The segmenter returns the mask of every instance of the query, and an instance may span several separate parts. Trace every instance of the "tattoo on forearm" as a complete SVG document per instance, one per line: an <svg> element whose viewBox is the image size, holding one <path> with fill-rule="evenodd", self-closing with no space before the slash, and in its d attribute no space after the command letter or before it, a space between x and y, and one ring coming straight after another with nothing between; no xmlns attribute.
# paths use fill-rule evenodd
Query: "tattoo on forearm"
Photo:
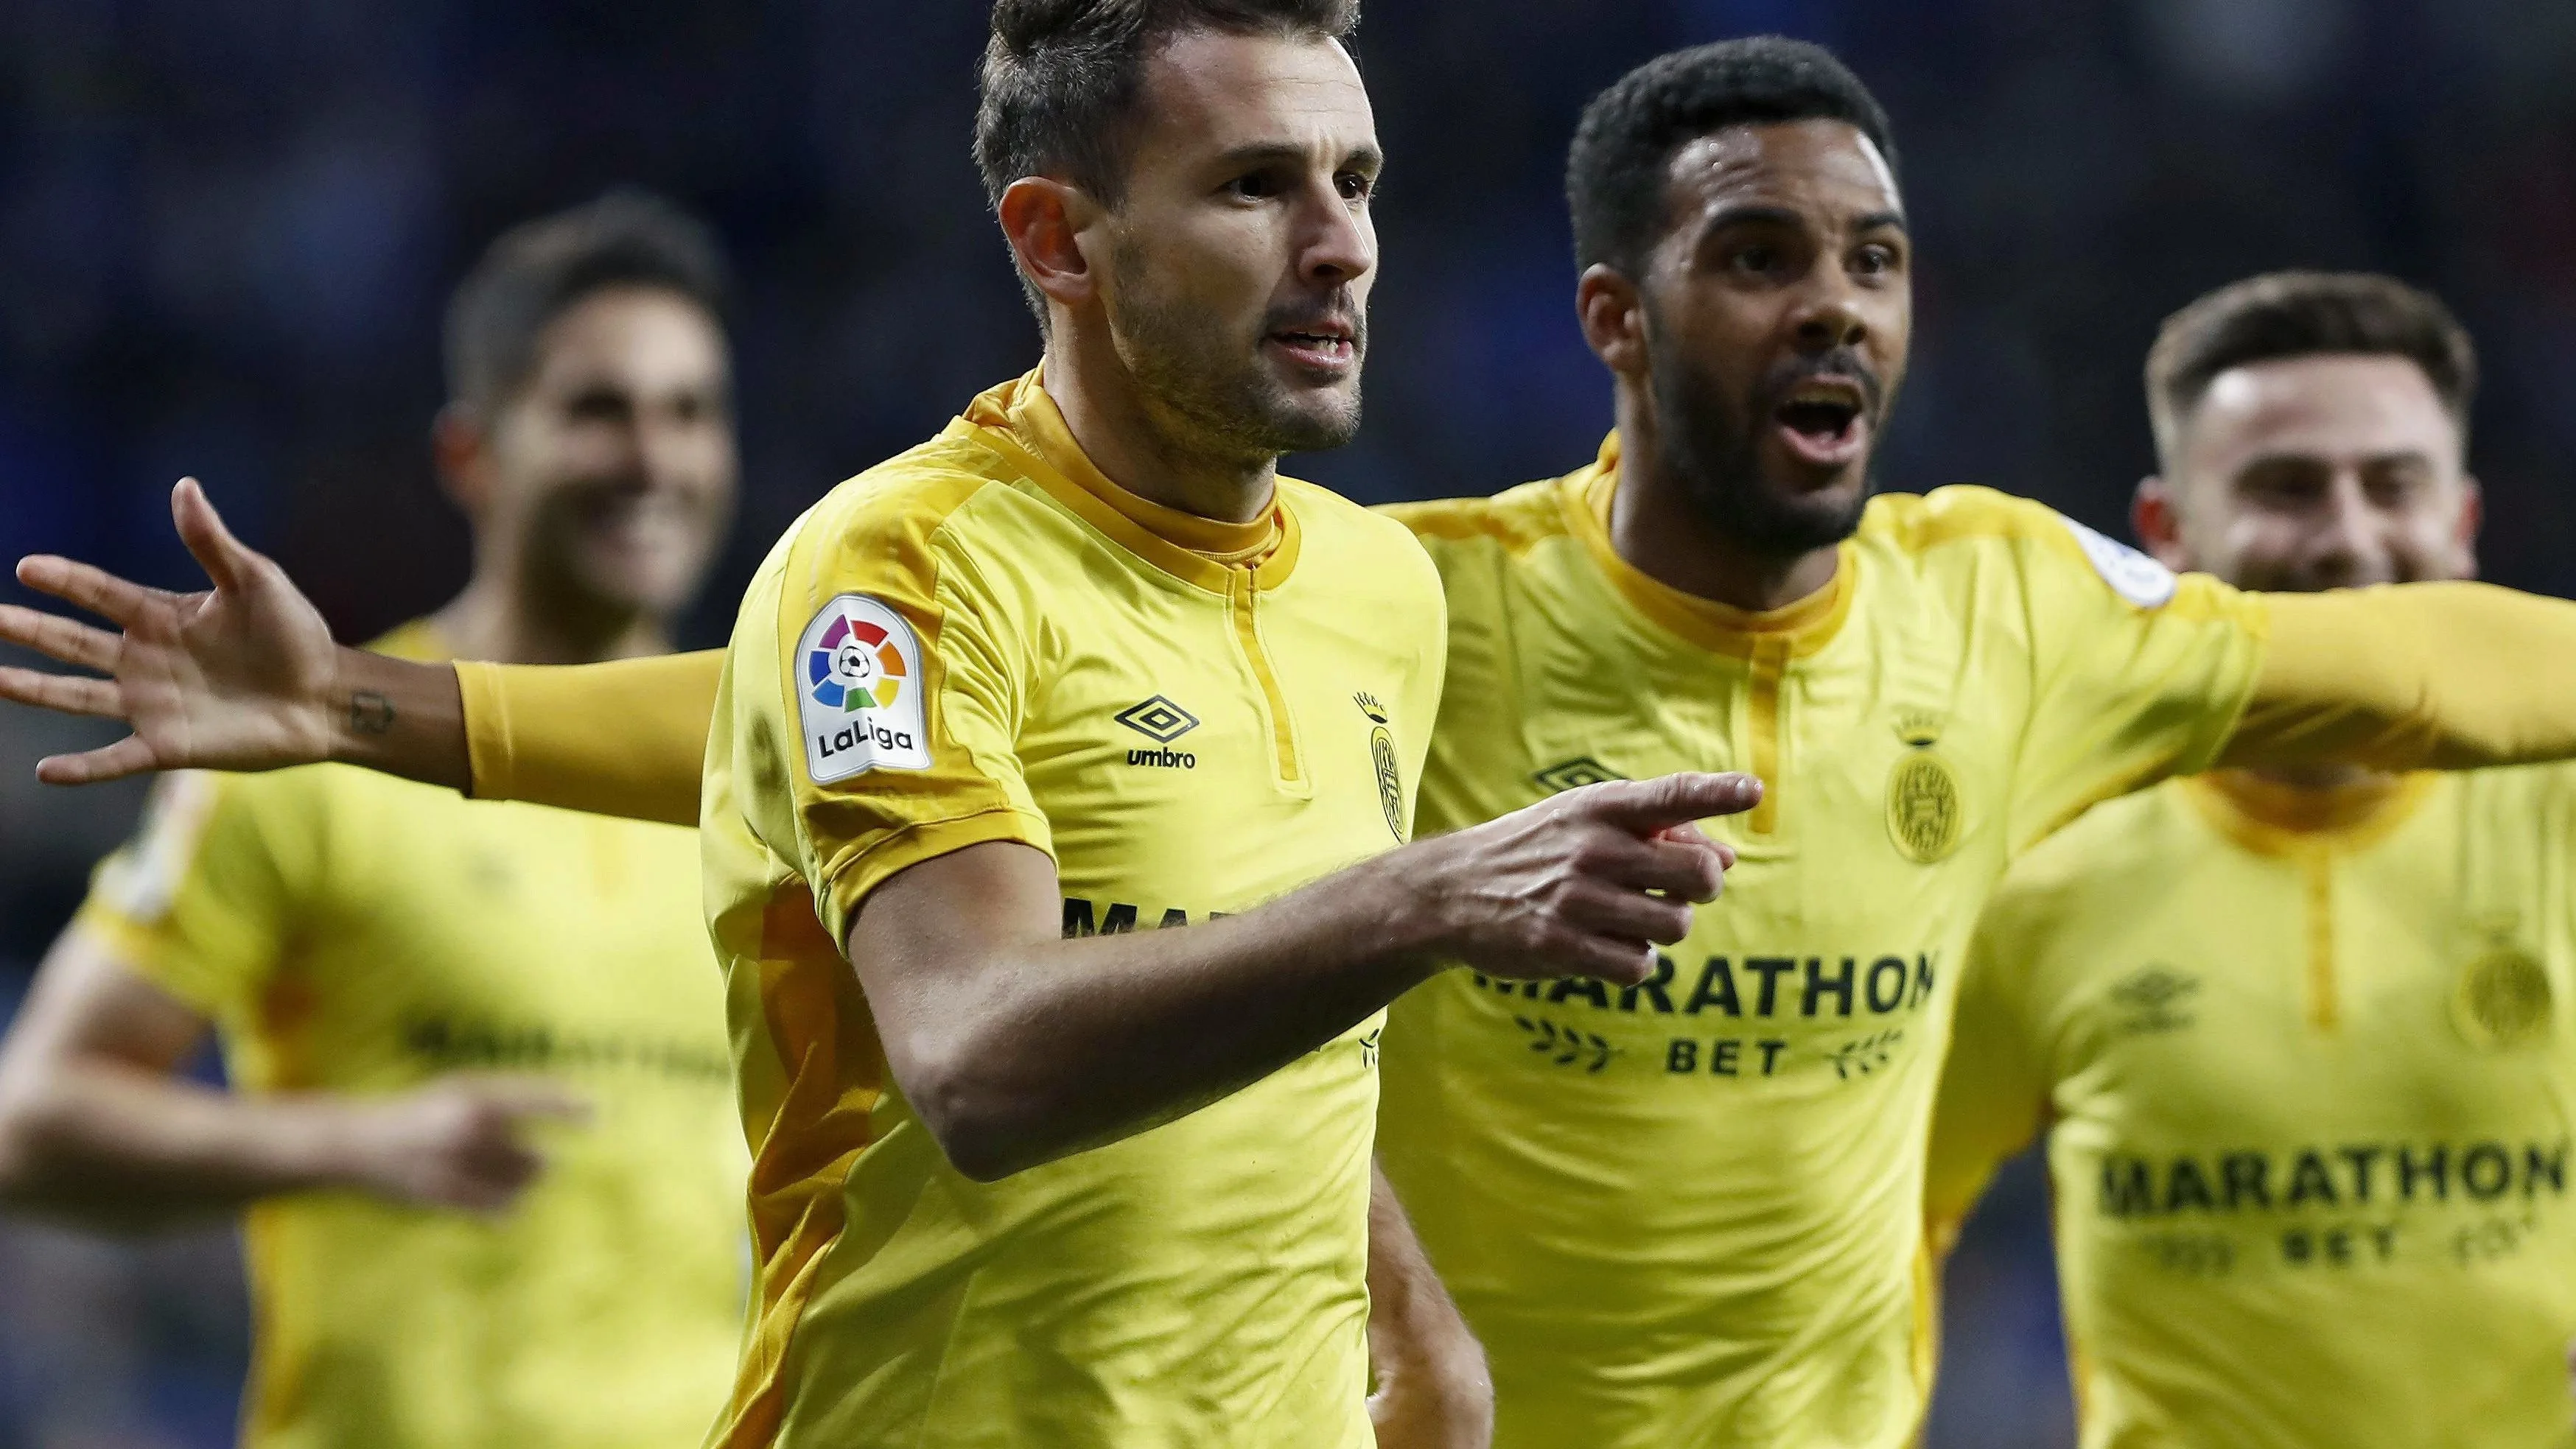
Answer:
<svg viewBox="0 0 2576 1449"><path fill-rule="evenodd" d="M354 733L380 735L387 733L395 722L396 712L391 702L383 693L367 690L352 692L349 703L349 726Z"/></svg>

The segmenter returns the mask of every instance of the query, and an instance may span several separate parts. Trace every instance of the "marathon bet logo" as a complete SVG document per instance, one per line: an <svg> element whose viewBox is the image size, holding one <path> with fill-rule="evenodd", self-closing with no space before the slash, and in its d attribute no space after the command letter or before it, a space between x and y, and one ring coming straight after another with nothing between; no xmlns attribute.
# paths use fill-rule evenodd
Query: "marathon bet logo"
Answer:
<svg viewBox="0 0 2576 1449"><path fill-rule="evenodd" d="M1128 765L1189 769L1195 768L1195 754L1173 750L1171 744L1197 727L1202 721L1163 695L1156 694L1114 716L1116 721L1156 742L1160 749L1129 749L1126 756Z"/></svg>
<svg viewBox="0 0 2576 1449"><path fill-rule="evenodd" d="M1565 761L1537 772L1532 777L1536 783L1551 792L1561 792L1587 785L1628 778L1587 755Z"/></svg>

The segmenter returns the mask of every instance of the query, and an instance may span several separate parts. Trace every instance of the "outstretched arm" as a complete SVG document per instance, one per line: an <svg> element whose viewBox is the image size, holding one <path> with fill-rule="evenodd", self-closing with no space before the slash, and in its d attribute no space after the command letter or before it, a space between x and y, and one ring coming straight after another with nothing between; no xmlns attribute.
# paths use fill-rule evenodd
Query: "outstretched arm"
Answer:
<svg viewBox="0 0 2576 1449"><path fill-rule="evenodd" d="M453 1078L405 1095L364 1100L326 1095L259 1097L217 1091L176 1075L207 1030L206 1018L123 963L100 939L76 928L56 943L0 1053L0 1203L104 1228L135 1230L230 1212L259 1197L304 1190L348 1187L405 1203L485 1211L506 1207L540 1173L543 1158L521 1138L523 1121L579 1114L579 1104L549 1081L511 1078Z"/></svg>
<svg viewBox="0 0 2576 1449"><path fill-rule="evenodd" d="M2264 596L2271 632L2255 693L2218 761L2231 766L2324 762L2360 764L2382 769L2469 768L2576 758L2576 604L2476 583L2443 582Z"/></svg>
<svg viewBox="0 0 2576 1449"><path fill-rule="evenodd" d="M1062 939L1062 893L1050 858L1018 841L984 841L890 875L857 905L844 944L874 1016L890 1069L914 1110L960 1172L987 1181L1143 1131L1191 1112L1321 1047L1446 964L1460 961L1497 976L1523 978L1578 973L1630 985L1650 972L1653 947L1686 935L1693 903L1715 899L1732 856L1688 822L1750 808L1761 787L1742 775L1681 775L1584 787L1483 825L1396 849L1245 913L1182 928Z"/></svg>
<svg viewBox="0 0 2576 1449"><path fill-rule="evenodd" d="M0 667L0 697L67 713L124 720L134 733L112 745L39 763L40 780L70 786L180 767L252 771L337 760L490 798L518 799L607 814L695 825L705 736L723 656L715 652L563 668L407 662L335 644L317 611L276 564L233 538L194 480L182 480L173 493L173 521L212 586L189 594L145 588L68 559L37 555L18 566L22 583L110 620L115 632L26 608L0 605L0 638L105 678Z"/></svg>

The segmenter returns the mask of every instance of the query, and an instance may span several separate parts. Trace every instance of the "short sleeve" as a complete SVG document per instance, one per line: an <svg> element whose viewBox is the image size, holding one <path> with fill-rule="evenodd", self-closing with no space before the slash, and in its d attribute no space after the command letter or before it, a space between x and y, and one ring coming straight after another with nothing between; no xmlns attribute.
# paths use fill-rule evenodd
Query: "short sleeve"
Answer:
<svg viewBox="0 0 2576 1449"><path fill-rule="evenodd" d="M970 543L946 525L956 504L915 496L922 488L866 508L820 508L803 523L782 560L776 602L758 642L770 688L750 690L740 706L762 712L795 801L795 857L835 943L843 942L860 904L877 885L911 865L975 844L1009 839L1053 852L1047 821L1031 797L1019 751L1019 727L1030 681L1030 648L1019 611L987 585ZM756 596L746 610L767 608Z"/></svg>
<svg viewBox="0 0 2576 1449"><path fill-rule="evenodd" d="M2033 693L2015 774L2010 825L2012 850L2023 850L2096 802L2145 787L2171 775L2197 772L2212 764L2252 694L2262 665L2266 616L2261 600L2201 574L2175 575L2153 559L2071 520L2049 513L2021 544L2032 647Z"/></svg>
<svg viewBox="0 0 2576 1449"><path fill-rule="evenodd" d="M73 927L99 939L121 963L228 1028L251 1027L282 953L299 898L308 890L316 822L295 820L313 801L297 770L270 776L242 777L196 772L173 773L158 780L135 838L100 864Z"/></svg>
<svg viewBox="0 0 2576 1449"><path fill-rule="evenodd" d="M2032 1019L2025 1001L2040 929L2009 877L1981 919L1964 970L1934 1115L1926 1180L1926 1223L1935 1248L1945 1252L2000 1165L2027 1145L2041 1126L2052 1087L2045 1066L2045 1050L2025 1023Z"/></svg>

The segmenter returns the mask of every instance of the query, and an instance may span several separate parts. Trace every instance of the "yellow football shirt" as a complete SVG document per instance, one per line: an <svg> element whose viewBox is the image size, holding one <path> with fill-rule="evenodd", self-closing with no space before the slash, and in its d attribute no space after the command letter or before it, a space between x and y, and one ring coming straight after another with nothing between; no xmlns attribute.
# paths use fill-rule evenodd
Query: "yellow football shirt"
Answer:
<svg viewBox="0 0 2576 1449"><path fill-rule="evenodd" d="M2230 774L2200 777L2099 807L2015 864L1978 933L1933 1137L1928 1204L1939 1226L1962 1216L1997 1163L2047 1119L2064 1302L2086 1446L2230 1445L2232 1449L2574 1445L2564 1353L2576 1333L2576 1222L2567 1199L2571 1133L2576 1133L2576 1039L2563 1004L2576 998L2576 771L2560 766L2401 777L2319 798Z"/></svg>
<svg viewBox="0 0 2576 1449"><path fill-rule="evenodd" d="M242 1437L253 1449L696 1446L721 1407L744 1327L746 1157L732 1107L720 985L695 909L697 847L690 831L484 801L347 767L324 765L260 776L173 775L162 781L137 841L104 863L75 927L215 1022L237 1091L393 1093L466 1069L555 1074L594 1104L593 1124L544 1134L550 1168L509 1212L495 1219L395 1205L353 1192L289 1195L252 1205L244 1223L256 1333ZM430 631L416 624L379 646L416 658L437 653Z"/></svg>
<svg viewBox="0 0 2576 1449"><path fill-rule="evenodd" d="M1759 810L1710 825L1741 854L1725 893L1642 986L1621 990L1580 978L1523 986L1453 970L1399 1001L1387 1029L1381 1151L1389 1177L1492 1360L1502 1449L1896 1446L1916 1429L1928 1370L1919 1209L1924 1132L1958 967L1977 912L2009 854L2097 798L2212 757L2254 683L2260 655L2260 604L2204 577L2177 577L2038 505L1973 487L1874 499L1828 590L1783 612L1753 617L1665 589L1615 556L1602 523L1616 481L1615 440L1593 467L1486 499L1398 508L1438 563L1451 612L1449 678L1420 797L1425 832L1482 822L1589 779L1748 769L1769 786Z"/></svg>
<svg viewBox="0 0 2576 1449"><path fill-rule="evenodd" d="M1315 487L1281 479L1271 514L1246 526L1188 518L1124 492L1090 465L1034 374L987 393L934 440L843 484L794 525L759 570L738 617L708 749L704 828L708 910L727 970L744 1121L753 1140L757 1323L719 1444L1087 1449L1366 1449L1365 1229L1380 1017L1232 1096L1161 1127L987 1184L956 1173L891 1081L864 997L838 946L868 891L906 866L983 841L1019 841L1053 854L1068 934L1176 926L1251 907L1402 840L1439 693L1443 623L1439 579L1405 530Z"/></svg>

